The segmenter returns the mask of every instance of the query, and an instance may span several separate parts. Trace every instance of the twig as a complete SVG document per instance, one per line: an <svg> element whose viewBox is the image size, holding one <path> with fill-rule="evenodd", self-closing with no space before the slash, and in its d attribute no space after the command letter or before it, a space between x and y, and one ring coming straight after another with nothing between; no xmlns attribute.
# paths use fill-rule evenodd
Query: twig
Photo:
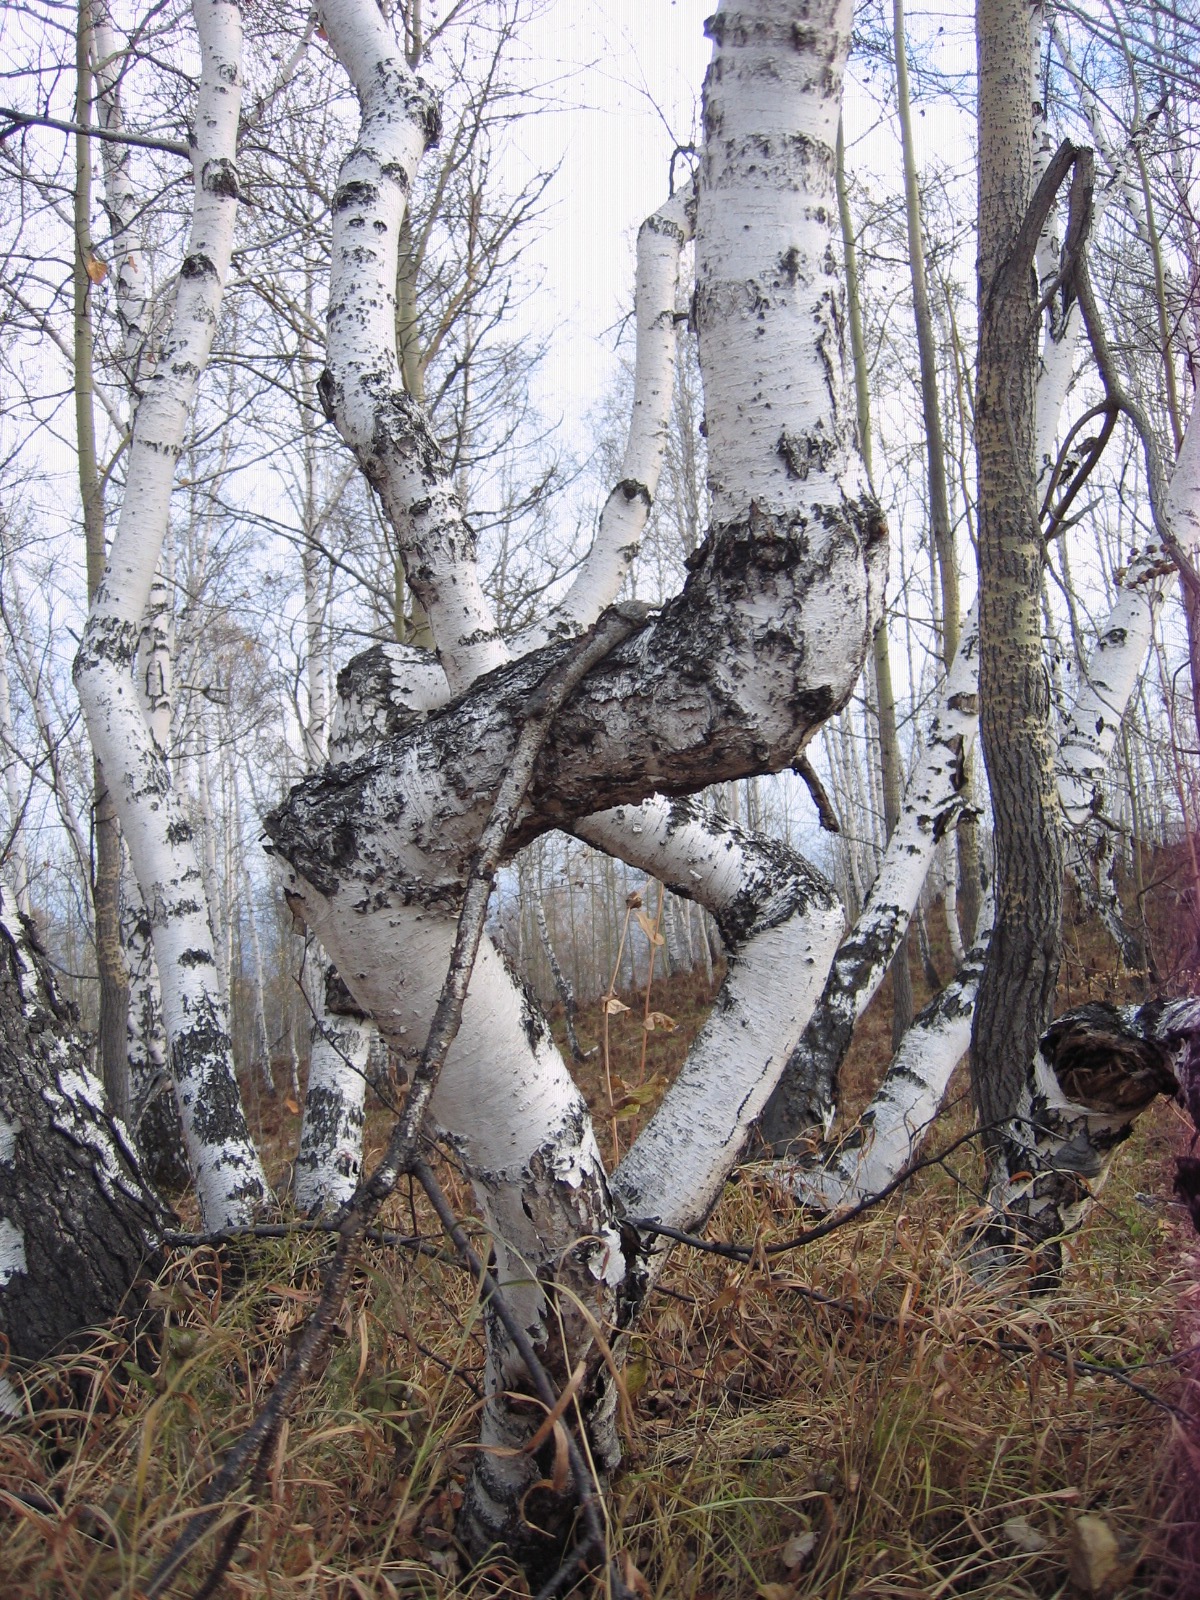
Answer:
<svg viewBox="0 0 1200 1600"><path fill-rule="evenodd" d="M763 1246L708 1240L661 1223L658 1219L630 1218L630 1225L641 1231L667 1238L703 1252L742 1262L750 1262L761 1254L776 1255L788 1252L832 1234L881 1203L918 1173L939 1164L957 1148L979 1137L992 1128L975 1128L953 1141L937 1154L909 1162L889 1184L824 1222L782 1241Z"/></svg>
<svg viewBox="0 0 1200 1600"><path fill-rule="evenodd" d="M820 827L825 831L836 834L841 833L841 825L831 800L819 776L808 757L800 752L793 760L791 768L805 783L816 808Z"/></svg>
<svg viewBox="0 0 1200 1600"><path fill-rule="evenodd" d="M173 1248L194 1248L232 1243L246 1239L279 1239L306 1233L337 1234L339 1230L337 1222L302 1218L279 1224L244 1225L204 1233L167 1230L161 1236L162 1242ZM437 1248L425 1235L403 1235L395 1231L371 1227L364 1229L361 1236L364 1240L389 1248L407 1249L443 1263L458 1266L456 1258Z"/></svg>
<svg viewBox="0 0 1200 1600"><path fill-rule="evenodd" d="M251 1470L253 1487L294 1398L327 1344L350 1281L359 1244L378 1211L406 1172L419 1176L444 1225L446 1204L419 1154L425 1115L445 1060L459 1028L469 980L485 924L487 908L501 854L531 782L537 758L559 711L589 670L644 624L650 608L628 603L608 609L591 630L555 659L529 698L526 719L470 865L452 955L422 1055L382 1159L334 1221L338 1242L325 1270L320 1301L305 1324L298 1345L261 1410L227 1455L190 1523L155 1570L145 1588L145 1600L154 1600L218 1514L216 1508ZM521 1329L524 1348L509 1325L519 1326L497 1286L492 1292L493 1303L527 1365L533 1348ZM217 1555L218 1577L232 1559L246 1522L239 1516ZM586 1474L575 1473L581 1499L586 1495ZM450 1212L463 1243L465 1236ZM201 1593L211 1592L206 1578Z"/></svg>
<svg viewBox="0 0 1200 1600"><path fill-rule="evenodd" d="M1163 546L1192 596L1200 600L1200 576L1191 559L1180 545L1167 518L1168 479L1153 431L1145 411L1124 386L1118 374L1094 297L1086 262L1080 259L1075 274L1075 287L1088 336L1108 401L1126 415L1140 438L1145 458L1148 490L1154 527Z"/></svg>

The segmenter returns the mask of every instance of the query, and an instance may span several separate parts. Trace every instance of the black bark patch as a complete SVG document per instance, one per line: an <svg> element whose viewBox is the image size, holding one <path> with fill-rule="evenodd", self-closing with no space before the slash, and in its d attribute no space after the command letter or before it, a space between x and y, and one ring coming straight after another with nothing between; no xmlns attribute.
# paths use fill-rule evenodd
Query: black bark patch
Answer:
<svg viewBox="0 0 1200 1600"><path fill-rule="evenodd" d="M837 453L837 444L825 434L822 424L819 419L811 432L801 437L791 434L785 429L781 431L776 447L777 453L784 462L790 479L805 480L812 469L823 470Z"/></svg>
<svg viewBox="0 0 1200 1600"><path fill-rule="evenodd" d="M372 207L378 202L378 190L376 185L366 180L352 180L340 186L336 191L332 203L332 213L337 214L349 209L359 207Z"/></svg>
<svg viewBox="0 0 1200 1600"><path fill-rule="evenodd" d="M57 995L46 958L29 923L23 923L20 953L33 971L22 972L18 949L7 929L0 929L0 1115L16 1132L12 1159L0 1164L0 1212L21 1234L27 1265L0 1288L0 1333L15 1356L33 1360L73 1339L82 1330L139 1305L136 1283L153 1275L160 1263L157 1235L175 1219L143 1177L123 1128L98 1107L101 1086L95 1083L97 1103L62 1097L60 1075L87 1072L86 1053L74 1030L75 1011ZM95 1145L104 1151L120 1176L117 1184L102 1182Z"/></svg>
<svg viewBox="0 0 1200 1600"><path fill-rule="evenodd" d="M240 197L239 175L235 164L227 158L216 158L204 164L201 177L201 187L207 192L213 195L237 201Z"/></svg>
<svg viewBox="0 0 1200 1600"><path fill-rule="evenodd" d="M652 504L652 496L647 486L639 481L631 479L622 479L615 485L614 492L620 492L629 503L641 498L648 511Z"/></svg>
<svg viewBox="0 0 1200 1600"><path fill-rule="evenodd" d="M214 962L211 952L200 948L190 948L181 952L178 958L180 965L188 969L206 966L212 966Z"/></svg>
<svg viewBox="0 0 1200 1600"><path fill-rule="evenodd" d="M185 257L180 268L180 276L185 280L197 280L208 276L217 277L217 270L215 264L208 255L198 252Z"/></svg>
<svg viewBox="0 0 1200 1600"><path fill-rule="evenodd" d="M361 1020L365 1019L365 1014L355 1000L346 984L334 966L331 964L326 968L324 990L326 1011L332 1015L343 1016Z"/></svg>
<svg viewBox="0 0 1200 1600"><path fill-rule="evenodd" d="M324 414L327 421L332 423L336 421L335 400L336 391L335 382L332 374L328 368L324 368L318 378L316 387L318 396Z"/></svg>

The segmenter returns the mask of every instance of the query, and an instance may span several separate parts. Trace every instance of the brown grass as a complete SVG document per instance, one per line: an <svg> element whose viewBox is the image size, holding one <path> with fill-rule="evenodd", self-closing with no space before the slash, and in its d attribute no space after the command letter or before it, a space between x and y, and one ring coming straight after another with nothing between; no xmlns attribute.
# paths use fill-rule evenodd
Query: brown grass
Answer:
<svg viewBox="0 0 1200 1600"><path fill-rule="evenodd" d="M961 1245L976 1209L974 1160L962 1152L870 1215L802 1251L740 1265L679 1250L628 1349L627 1382L634 1400L625 1465L610 1490L611 1544L639 1594L670 1600L868 1600L1055 1597L1089 1593L1068 1575L1091 1513L1117 1538L1117 1563L1099 1594L1196 1594L1168 1551L1177 1425L1163 1408L1091 1366L1119 1368L1162 1400L1177 1404L1184 1384L1171 1358L1183 1296L1195 1279L1188 1232L1167 1200L1180 1115L1164 1103L1145 1119L1077 1248L1060 1292L1033 1303L988 1297L962 1275ZM13 1599L132 1600L198 1500L212 1467L265 1396L315 1295L321 1246L310 1238L257 1243L232 1265L210 1250L178 1252L150 1295L162 1325L137 1364L128 1330L102 1333L84 1353L43 1364L21 1378L36 1408L0 1433L0 1592ZM470 1283L454 1265L373 1247L357 1277L328 1363L292 1418L222 1594L292 1600L527 1593L504 1563L464 1578L453 1543L453 1517L472 1456L482 1359L477 1307ZM710 1236L771 1243L796 1230L797 1217L752 1167L729 1190L710 1223ZM656 982L653 1004L681 1024L647 1037L646 1079L667 1082L708 1003L702 979ZM626 995L631 1011L611 1018L612 1072L634 1087L641 1070L641 1001ZM215 1546L210 1535L171 1586L171 1595L193 1594ZM392 1202L391 1223L436 1232L424 1208L404 1194ZM594 1056L582 1073L600 1123L607 1113L602 1063ZM888 1025L881 1007L872 1024L877 1072ZM280 1140L295 1136L291 1112L270 1110ZM649 1107L622 1113L623 1147ZM579 1019L585 1046L598 1040L598 1015ZM588 1578L580 1593L603 1594L603 1579ZM967 1125L961 1106L946 1131Z"/></svg>

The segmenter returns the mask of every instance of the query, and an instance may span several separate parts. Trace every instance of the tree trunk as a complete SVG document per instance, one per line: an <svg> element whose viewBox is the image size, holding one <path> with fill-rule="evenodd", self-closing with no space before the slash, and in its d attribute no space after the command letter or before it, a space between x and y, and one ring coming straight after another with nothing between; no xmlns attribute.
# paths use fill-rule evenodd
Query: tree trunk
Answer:
<svg viewBox="0 0 1200 1600"><path fill-rule="evenodd" d="M94 750L106 773L151 921L175 1083L204 1223L211 1228L249 1220L268 1195L266 1180L246 1124L233 1065L226 1013L219 996L213 941L192 830L172 789L169 772L134 691L133 675L143 623L166 532L174 467L182 448L196 386L212 347L232 245L238 190L236 147L241 81L241 19L236 7L223 0L197 0L194 7L201 57L194 152L195 194L191 231L178 282L173 324L137 412L129 453L124 501L107 568L93 598L73 673Z"/></svg>
<svg viewBox="0 0 1200 1600"><path fill-rule="evenodd" d="M128 977L120 937L120 882L123 857L118 817L99 762L93 765L93 822L94 854L92 896L99 995L99 1054L102 1077L113 1113L128 1123L130 1116L130 1081L126 1047ZM90 305L91 269L94 260L90 231L91 193L91 142L84 136L76 136L75 243L73 274L74 314L74 381L78 472L83 513L88 597L91 602L103 575L106 555L105 512L97 457L93 408L93 331ZM80 0L77 28L76 121L85 127L91 119L91 27L87 0Z"/></svg>
<svg viewBox="0 0 1200 1600"><path fill-rule="evenodd" d="M917 1154L922 1140L939 1112L952 1073L969 1048L973 1011L987 946L986 934L967 954L951 982L940 990L915 1020L895 1054L870 1105L857 1124L831 1149L827 1147L794 1163L782 1163L776 1176L802 1206L829 1212L854 1203L885 1189Z"/></svg>
<svg viewBox="0 0 1200 1600"><path fill-rule="evenodd" d="M49 966L29 923L19 916L10 889L0 884L0 1040L6 1068L0 1076L0 1331L14 1355L26 1359L41 1357L87 1327L133 1306L135 1283L158 1267L158 1237L172 1219L142 1177L123 1125L106 1112L101 1084L88 1068L85 1050L72 1030L74 1018L54 990ZM13 1388L0 1379L0 1410L14 1409Z"/></svg>
<svg viewBox="0 0 1200 1600"><path fill-rule="evenodd" d="M997 1127L1011 1116L1038 1043L1051 1017L1060 955L1063 853L1040 619L1043 547L1038 518L1034 456L1037 302L1032 261L1015 254L1032 192L1034 65L1031 13L1025 0L978 0L980 194L979 199L979 338L976 411L980 587L980 659L981 735L992 800L996 863L995 924L973 1024L972 1065L974 1095L990 1152L999 1155Z"/></svg>
<svg viewBox="0 0 1200 1600"><path fill-rule="evenodd" d="M906 932L938 842L962 802L964 760L978 729L977 637L973 610L964 624L955 663L943 683L922 754L908 781L898 822L858 920L840 948L818 1009L789 1061L761 1120L763 1141L781 1157L793 1142L810 1138L814 1130L827 1130L835 1108L837 1075L855 1025L878 988Z"/></svg>
<svg viewBox="0 0 1200 1600"><path fill-rule="evenodd" d="M365 1092L375 1027L355 1005L332 965L325 961L321 992L316 999L310 1035L310 1061L292 1195L298 1210L309 1216L333 1213L353 1195L361 1174Z"/></svg>
<svg viewBox="0 0 1200 1600"><path fill-rule="evenodd" d="M557 825L585 832L718 914L730 961L725 987L680 1076L614 1179L621 1209L696 1224L713 1203L821 986L841 916L823 880L790 853L648 795L679 793L785 766L806 734L846 702L861 669L882 597L887 534L860 467L844 402L833 149L850 22L847 2L815 23L806 5L752 0L724 7L708 26L716 42L698 203L696 312L705 382L713 522L682 593L591 669L551 728L508 851ZM469 537L427 424L399 382L392 309L399 224L414 168L434 125L433 109L370 0L327 0L321 22L357 85L369 131L343 166L335 208L326 403L384 501L456 699L428 716L406 719L380 749L304 783L267 822L292 900L331 954L352 993L399 1051L420 1049L453 942L455 918L472 853L527 716L573 648L557 640L508 662L477 583ZM498 1277L558 1382L582 1355L596 1460L613 1461L612 1392L590 1328L622 1326L640 1303L646 1279L637 1238L621 1226L582 1100L532 1004L485 940L431 1110L469 1175L494 1240ZM523 1448L539 1417L513 1397L529 1386L513 1347L491 1327L484 1426L482 1451L459 1522L464 1540L478 1551L497 1541L535 1562L547 1549L524 1522L522 1501L544 1470ZM609 546L562 634L588 626L627 553ZM621 497L632 507L654 488L643 478ZM664 233L673 254L683 228L675 221ZM780 961L796 980L778 984Z"/></svg>

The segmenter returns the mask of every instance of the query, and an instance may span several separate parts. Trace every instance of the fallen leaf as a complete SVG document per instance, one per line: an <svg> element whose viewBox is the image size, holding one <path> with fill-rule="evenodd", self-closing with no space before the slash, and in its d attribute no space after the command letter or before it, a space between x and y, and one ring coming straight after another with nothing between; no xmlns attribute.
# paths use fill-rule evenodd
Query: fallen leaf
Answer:
<svg viewBox="0 0 1200 1600"><path fill-rule="evenodd" d="M1106 1521L1096 1514L1084 1513L1078 1517L1071 1532L1068 1562L1068 1570L1072 1582L1088 1596L1100 1596L1108 1594L1118 1573L1119 1552L1117 1538Z"/></svg>
<svg viewBox="0 0 1200 1600"><path fill-rule="evenodd" d="M1024 1554L1037 1554L1046 1550L1049 1546L1050 1541L1026 1519L1021 1517L1013 1517L1006 1520L1003 1525L1003 1531L1010 1543Z"/></svg>
<svg viewBox="0 0 1200 1600"><path fill-rule="evenodd" d="M645 1017L643 1025L647 1032L652 1032L658 1029L669 1032L674 1031L677 1026L675 1019L668 1014L658 1011L651 1011Z"/></svg>
<svg viewBox="0 0 1200 1600"><path fill-rule="evenodd" d="M653 1591L627 1551L622 1551L619 1560L622 1581L627 1589L642 1600L651 1600Z"/></svg>
<svg viewBox="0 0 1200 1600"><path fill-rule="evenodd" d="M796 1600L799 1591L791 1583L780 1583L770 1582L759 1585L757 1592L759 1600Z"/></svg>
<svg viewBox="0 0 1200 1600"><path fill-rule="evenodd" d="M781 1550L781 1558L784 1566L790 1569L801 1567L815 1549L818 1541L818 1535L812 1531L805 1531L790 1538Z"/></svg>

